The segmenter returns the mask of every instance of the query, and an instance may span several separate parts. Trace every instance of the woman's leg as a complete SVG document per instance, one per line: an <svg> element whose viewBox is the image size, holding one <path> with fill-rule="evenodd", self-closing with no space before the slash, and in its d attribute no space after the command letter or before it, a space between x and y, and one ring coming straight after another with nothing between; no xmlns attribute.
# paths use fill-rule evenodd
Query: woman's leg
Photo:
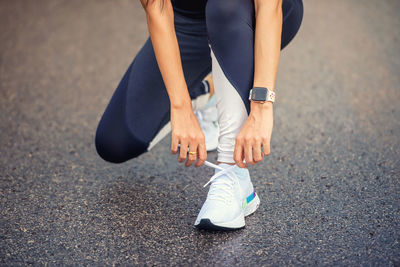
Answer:
<svg viewBox="0 0 400 267"><path fill-rule="evenodd" d="M222 163L218 166L214 166L217 170L214 176L210 179L211 184L209 193L195 221L195 226L199 228L218 230L231 230L245 227L245 217L253 213L258 207L260 200L253 187L248 170L241 168L234 164L233 155L236 136L247 118L249 111L249 105L248 94L251 88L253 80L254 44L254 28L255 20L253 0L208 0L206 11L207 27L212 54L212 69L218 110L220 131L218 150L218 161ZM300 0L283 0L283 20L282 47L286 46L293 37L299 28L302 16L302 6Z"/></svg>
<svg viewBox="0 0 400 267"><path fill-rule="evenodd" d="M95 145L98 153L104 160L115 163L120 163L136 157L145 152L160 140L160 131L170 121L170 103L154 53L150 39L148 39L131 64L118 86L100 121L96 132ZM182 16L176 15L176 28L178 43L180 47L183 68L190 95L193 99L204 93L202 79L211 71L211 64L205 22L193 21ZM197 34L188 34L192 28L197 30ZM200 27L204 23L204 30Z"/></svg>
<svg viewBox="0 0 400 267"><path fill-rule="evenodd" d="M254 67L254 40L255 18L254 1L230 0L208 0L206 11L206 15L207 27L212 54L212 67L215 91L217 102L220 131L218 150L218 161L230 163L234 163L233 156L236 135L238 134L250 111L250 104L248 99L248 95L253 83ZM293 39L299 28L302 20L303 8L301 0L283 0L282 8L283 12L282 39L282 43L281 47L283 48Z"/></svg>
<svg viewBox="0 0 400 267"><path fill-rule="evenodd" d="M132 62L119 84L110 101L100 121L96 132L95 143L98 154L105 160L114 163L120 163L140 155L146 151L150 141L164 124L168 122L169 107L168 96L165 91L161 76L158 69L152 50L151 42L148 40ZM144 123L141 127L140 123Z"/></svg>

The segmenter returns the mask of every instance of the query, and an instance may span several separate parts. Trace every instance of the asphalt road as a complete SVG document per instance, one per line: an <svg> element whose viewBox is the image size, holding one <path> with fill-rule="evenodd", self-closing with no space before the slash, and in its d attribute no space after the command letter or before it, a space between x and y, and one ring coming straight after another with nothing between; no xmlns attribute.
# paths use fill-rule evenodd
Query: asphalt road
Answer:
<svg viewBox="0 0 400 267"><path fill-rule="evenodd" d="M143 12L138 1L80 1L44 0L38 1L2 0L0 7L0 265L134 265L252 265L369 265L400 266L400 29L400 1L348 0L329 1L306 0L303 24L296 38L282 53L277 85L278 91L271 156L251 169L252 180L262 201L259 210L247 219L245 229L228 233L200 232L192 227L207 192L202 186L214 171L207 167L185 169L169 151L170 135L147 154L123 164L115 165L104 162L97 155L93 146L94 132L101 115L121 77L148 35ZM210 161L215 161L216 155L214 151L207 156Z"/></svg>

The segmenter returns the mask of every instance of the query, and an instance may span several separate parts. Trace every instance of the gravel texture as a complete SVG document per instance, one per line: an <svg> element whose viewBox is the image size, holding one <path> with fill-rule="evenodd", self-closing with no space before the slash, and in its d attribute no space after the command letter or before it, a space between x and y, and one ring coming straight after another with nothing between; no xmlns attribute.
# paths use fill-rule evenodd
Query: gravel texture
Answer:
<svg viewBox="0 0 400 267"><path fill-rule="evenodd" d="M272 265L369 265L400 266L400 260L400 15L400 2L396 0L375 1L371 0L335 1L305 0L305 13L302 27L294 40L282 53L277 85L278 91L271 156L251 169L252 180L262 201L258 211L246 219L246 228L236 232L216 233L197 230L192 226L208 190L201 188L214 171L207 167L185 169L169 151L169 135L150 152L123 164L115 165L103 162L96 154L93 143L97 123L122 75L148 36L144 14L138 1L115 0L111 1L43 0L37 1L5 0L0 3L0 265L205 265L247 266ZM216 161L216 152L208 154L209 161Z"/></svg>

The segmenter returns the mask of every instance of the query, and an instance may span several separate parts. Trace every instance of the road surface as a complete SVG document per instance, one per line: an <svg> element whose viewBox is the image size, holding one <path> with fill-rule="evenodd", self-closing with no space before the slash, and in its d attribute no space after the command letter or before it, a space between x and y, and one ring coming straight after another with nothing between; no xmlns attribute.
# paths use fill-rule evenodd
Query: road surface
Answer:
<svg viewBox="0 0 400 267"><path fill-rule="evenodd" d="M176 162L176 156L169 154L170 135L149 152L124 164L115 165L104 162L96 154L93 143L96 126L113 92L126 69L148 36L144 14L138 1L79 1L45 0L37 1L5 0L0 3L0 265L50 264L55 265L234 265L246 266L273 265L367 265L400 266L400 63L400 1L342 0L335 1L305 0L305 12L302 27L292 43L282 52L277 83L278 90L271 156L250 170L253 182L262 202L258 211L246 219L246 228L237 232L213 233L193 229L194 221L207 193L202 187L214 171L207 167L187 169ZM216 161L216 152L208 153L209 161Z"/></svg>

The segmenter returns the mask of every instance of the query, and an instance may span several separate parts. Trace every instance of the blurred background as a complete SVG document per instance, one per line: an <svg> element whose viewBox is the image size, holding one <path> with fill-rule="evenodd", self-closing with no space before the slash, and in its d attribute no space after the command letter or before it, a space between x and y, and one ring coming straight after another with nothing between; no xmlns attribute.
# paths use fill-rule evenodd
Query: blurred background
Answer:
<svg viewBox="0 0 400 267"><path fill-rule="evenodd" d="M252 178L262 202L259 210L246 220L246 228L232 233L212 233L194 230L193 223L207 193L202 187L213 171L207 167L185 169L169 151L169 135L151 151L124 164L114 165L105 162L97 156L93 143L96 126L120 79L148 36L145 15L138 1L0 0L0 265L48 264L59 265L170 265L208 264L213 265L400 265L400 38L400 0L341 0L335 1L305 0L303 23L296 37L282 53L277 83L279 97L275 109L275 117L271 156L251 169ZM216 152L210 152L207 159L215 162Z"/></svg>

